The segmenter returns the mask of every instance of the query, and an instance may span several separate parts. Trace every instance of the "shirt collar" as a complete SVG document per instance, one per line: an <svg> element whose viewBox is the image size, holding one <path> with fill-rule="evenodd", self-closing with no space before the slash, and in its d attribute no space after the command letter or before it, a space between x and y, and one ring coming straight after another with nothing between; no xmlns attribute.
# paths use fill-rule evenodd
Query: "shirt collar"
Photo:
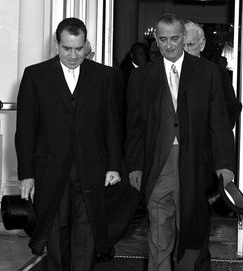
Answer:
<svg viewBox="0 0 243 271"><path fill-rule="evenodd" d="M64 72L64 73L68 72L73 69L70 69L66 66L60 61L62 68ZM74 69L73 70L76 77L77 79L80 71L80 65Z"/></svg>
<svg viewBox="0 0 243 271"><path fill-rule="evenodd" d="M183 52L179 59L175 62L169 61L168 59L164 58L163 58L166 71L167 72L169 72L171 68L172 63L173 64L175 65L179 75L180 77L182 65L184 58L184 50Z"/></svg>

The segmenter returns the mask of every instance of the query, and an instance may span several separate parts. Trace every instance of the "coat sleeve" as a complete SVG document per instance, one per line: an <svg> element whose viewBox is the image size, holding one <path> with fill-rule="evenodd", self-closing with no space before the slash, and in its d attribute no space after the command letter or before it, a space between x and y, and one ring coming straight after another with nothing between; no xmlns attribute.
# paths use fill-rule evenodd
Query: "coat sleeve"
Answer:
<svg viewBox="0 0 243 271"><path fill-rule="evenodd" d="M106 144L108 148L109 153L108 170L111 171L121 171L122 146L122 124L120 108L120 104L118 92L123 91L124 84L123 79L121 72L117 69L113 69L109 87L106 93L106 108L105 121L104 119L106 130Z"/></svg>
<svg viewBox="0 0 243 271"><path fill-rule="evenodd" d="M234 136L231 127L226 104L224 99L223 86L219 71L215 65L215 67L212 76L211 92L210 101L210 124L211 144L213 156L215 170L220 169L226 168L234 172L235 171L234 150Z"/></svg>
<svg viewBox="0 0 243 271"><path fill-rule="evenodd" d="M125 148L127 168L129 173L136 170L142 170L144 162L144 126L142 118L141 109L141 81L136 70L133 70L128 84L127 95L127 131Z"/></svg>
<svg viewBox="0 0 243 271"><path fill-rule="evenodd" d="M223 84L224 96L224 100L225 98L228 113L231 126L232 130L234 128L236 121L237 121L242 109L242 105L240 101L236 98L234 89L226 68L220 67L219 67L222 80Z"/></svg>
<svg viewBox="0 0 243 271"><path fill-rule="evenodd" d="M18 165L18 177L20 181L27 178L34 178L33 157L34 152L35 140L37 132L37 115L38 109L37 107L36 96L34 92L34 85L31 76L30 68L26 68L23 75L20 85L19 92L17 98L17 119L16 124L15 143Z"/></svg>

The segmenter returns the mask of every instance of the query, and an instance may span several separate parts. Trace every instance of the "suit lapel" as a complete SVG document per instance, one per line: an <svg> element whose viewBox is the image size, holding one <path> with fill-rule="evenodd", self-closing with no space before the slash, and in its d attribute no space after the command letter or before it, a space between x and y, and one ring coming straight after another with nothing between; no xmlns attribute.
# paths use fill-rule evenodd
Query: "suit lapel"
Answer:
<svg viewBox="0 0 243 271"><path fill-rule="evenodd" d="M50 83L53 87L53 91L55 91L65 105L71 112L73 109L72 103L70 97L70 91L66 82L62 68L58 56L56 56L50 64L50 69L47 70L45 75ZM87 60L84 60L80 67L80 72L78 81L75 89L78 91L78 97L76 105L76 113L85 104L88 102L90 95L92 98L92 93L95 91L91 91L96 80L92 80L92 73L94 72L91 68Z"/></svg>
<svg viewBox="0 0 243 271"><path fill-rule="evenodd" d="M157 60L151 72L151 85L156 85L158 86L154 88L154 93L152 93L152 97L154 106L155 108L155 112L161 112L161 105L163 100L168 107L172 114L173 113L175 112L172 100L170 93L170 90L168 82L162 57L160 57L158 62Z"/></svg>
<svg viewBox="0 0 243 271"><path fill-rule="evenodd" d="M57 94L65 105L67 107L71 110L72 110L72 106L70 96L70 91L66 82L62 68L58 56L56 56L50 64L50 69L46 70L46 74L47 79L53 87L51 89L57 93Z"/></svg>
<svg viewBox="0 0 243 271"><path fill-rule="evenodd" d="M92 68L89 61L85 59L81 65L80 68L80 73L76 88L78 92L78 98L76 106L76 112L78 112L82 107L83 109L84 105L88 103L90 99L93 95L95 93L94 90L96 90L100 87L96 84L95 80L96 80L92 75L96 72Z"/></svg>
<svg viewBox="0 0 243 271"><path fill-rule="evenodd" d="M159 57L159 59L155 61L150 71L149 81L148 85L149 84L148 88L150 89L152 99L152 103L154 106L155 111L156 113L160 112L162 101L164 93L164 87L166 83L164 75L165 71L164 72L164 67L162 57ZM150 86L156 86L154 87L150 88L152 87Z"/></svg>
<svg viewBox="0 0 243 271"><path fill-rule="evenodd" d="M193 73L194 73L189 57L189 56L185 51L185 54L183 62L181 71L179 87L178 98L178 113L180 113L183 109L185 106L185 94L189 87L194 77Z"/></svg>
<svg viewBox="0 0 243 271"><path fill-rule="evenodd" d="M168 108L170 112L174 114L175 112L175 111L172 98L171 92L169 84L166 73L164 63L163 61L163 71L164 77L163 75L164 79L164 98L165 104Z"/></svg>

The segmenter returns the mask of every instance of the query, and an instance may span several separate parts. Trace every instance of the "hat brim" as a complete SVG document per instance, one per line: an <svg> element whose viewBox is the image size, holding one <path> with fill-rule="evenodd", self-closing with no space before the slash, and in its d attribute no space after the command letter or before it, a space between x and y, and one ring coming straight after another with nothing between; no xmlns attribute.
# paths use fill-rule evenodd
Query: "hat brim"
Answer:
<svg viewBox="0 0 243 271"><path fill-rule="evenodd" d="M225 188L222 175L220 175L219 180L219 191L224 201L231 210L239 214L243 214L243 195L241 192L233 182L228 183Z"/></svg>

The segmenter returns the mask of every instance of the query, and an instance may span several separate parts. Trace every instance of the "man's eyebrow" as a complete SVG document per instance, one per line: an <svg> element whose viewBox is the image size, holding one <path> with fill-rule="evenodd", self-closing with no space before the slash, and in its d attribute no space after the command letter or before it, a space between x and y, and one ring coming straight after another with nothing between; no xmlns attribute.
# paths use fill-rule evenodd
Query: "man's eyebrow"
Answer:
<svg viewBox="0 0 243 271"><path fill-rule="evenodd" d="M74 47L73 47L62 45L63 48L68 49L73 49L71 48L76 49L80 49L84 48L84 46Z"/></svg>

